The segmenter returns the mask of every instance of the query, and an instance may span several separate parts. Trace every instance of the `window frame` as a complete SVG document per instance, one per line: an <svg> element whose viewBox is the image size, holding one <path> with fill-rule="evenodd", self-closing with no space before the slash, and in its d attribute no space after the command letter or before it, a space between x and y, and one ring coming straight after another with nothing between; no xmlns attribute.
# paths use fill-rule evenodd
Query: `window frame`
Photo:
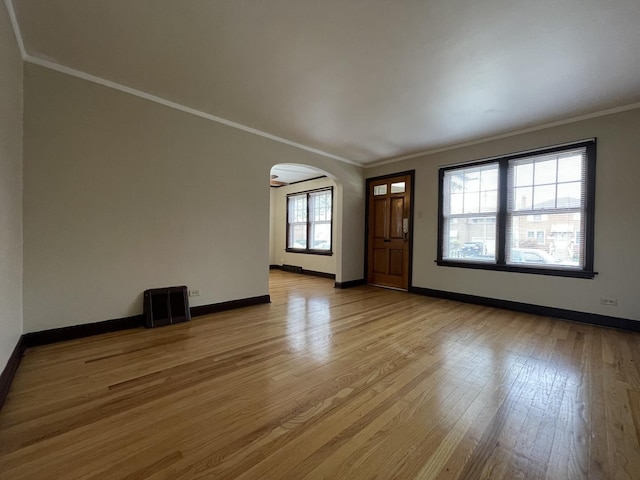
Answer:
<svg viewBox="0 0 640 480"><path fill-rule="evenodd" d="M329 186L315 189L290 193L286 195L286 216L285 251L289 253L296 253L318 255L329 256L333 255L333 229L334 207L334 186ZM311 205L310 198L312 194L321 192L330 192L331 204L330 234L329 235L330 240L329 249L325 250L309 248L311 240L313 225L316 223L327 223L325 222L315 222L311 221ZM306 194L306 207L307 211L306 220L306 248L297 248L289 246L290 231L291 227L289 202L291 197L301 196ZM295 225L300 224L303 222L296 222Z"/></svg>
<svg viewBox="0 0 640 480"><path fill-rule="evenodd" d="M437 265L442 266L523 273L591 279L598 273L594 271L595 193L596 157L596 138L520 152L443 167L439 168L438 213ZM578 148L585 148L586 166L584 220L584 232L580 232L584 237L584 266L580 269L572 268L523 266L506 263L507 237L507 206L509 191L508 178L510 161L530 157L534 157L557 153ZM476 261L465 259L443 259L443 235L445 231L444 200L444 187L445 173L449 171L494 164L498 164L498 208L496 222L496 262Z"/></svg>

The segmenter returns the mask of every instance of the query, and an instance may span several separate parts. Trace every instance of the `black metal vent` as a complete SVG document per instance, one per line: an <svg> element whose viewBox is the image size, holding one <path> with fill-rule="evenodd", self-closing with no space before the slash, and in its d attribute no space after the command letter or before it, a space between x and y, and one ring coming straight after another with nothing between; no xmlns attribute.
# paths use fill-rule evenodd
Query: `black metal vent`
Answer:
<svg viewBox="0 0 640 480"><path fill-rule="evenodd" d="M146 290L144 293L144 305L145 327L150 328L189 321L191 319L188 298L188 291L186 286L178 286L174 287L170 287Z"/></svg>
<svg viewBox="0 0 640 480"><path fill-rule="evenodd" d="M295 273L299 273L301 274L303 270L302 267L298 266L289 265L283 264L282 266L282 270L285 271Z"/></svg>

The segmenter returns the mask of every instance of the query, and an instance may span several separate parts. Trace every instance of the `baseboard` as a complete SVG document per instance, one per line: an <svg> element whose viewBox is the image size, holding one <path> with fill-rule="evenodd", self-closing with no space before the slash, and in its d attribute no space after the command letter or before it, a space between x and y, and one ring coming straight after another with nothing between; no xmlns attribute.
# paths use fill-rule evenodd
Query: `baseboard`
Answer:
<svg viewBox="0 0 640 480"><path fill-rule="evenodd" d="M70 326L35 332L27 333L22 336L25 341L26 348L45 345L81 338L128 329L142 327L144 326L144 315L134 316L91 323Z"/></svg>
<svg viewBox="0 0 640 480"><path fill-rule="evenodd" d="M229 301L213 304L199 306L190 308L192 318L193 317L207 315L215 313L254 305L270 303L270 295L262 295L259 296L236 300Z"/></svg>
<svg viewBox="0 0 640 480"><path fill-rule="evenodd" d="M418 287L410 287L409 292L421 295L492 307L544 316L559 318L585 323L634 331L640 331L640 321L636 321L622 318L590 313L524 303L465 294L444 291Z"/></svg>
<svg viewBox="0 0 640 480"><path fill-rule="evenodd" d="M24 352L26 348L22 335L18 340L18 341L10 357L9 358L5 367L0 375L0 410L1 410L9 391L12 382L14 378Z"/></svg>
<svg viewBox="0 0 640 480"><path fill-rule="evenodd" d="M134 316L86 324L77 325L23 334L20 338L0 376L0 410L4 402L24 352L27 348L45 345L112 332L135 328L142 328L144 324L144 314ZM191 316L195 317L253 305L270 303L270 295L260 296L194 307L190 307Z"/></svg>
<svg viewBox="0 0 640 480"><path fill-rule="evenodd" d="M339 288L342 289L355 287L363 285L367 284L366 283L365 279L357 279L359 280L354 280L343 282L335 282L335 288Z"/></svg>
<svg viewBox="0 0 640 480"><path fill-rule="evenodd" d="M301 274L324 278L331 279L335 280L335 274L310 270L303 269Z"/></svg>
<svg viewBox="0 0 640 480"><path fill-rule="evenodd" d="M300 269L299 271L291 272L292 273L296 273L313 276L324 278L333 279L337 278L335 274L317 271L312 270L304 269L300 267L296 267ZM285 270L282 265L269 265L270 270Z"/></svg>
<svg viewBox="0 0 640 480"><path fill-rule="evenodd" d="M112 332L135 328L144 327L144 315L134 316L92 323L76 325L41 331L24 334L22 338L25 348L45 345ZM222 311L258 304L270 303L270 295L261 296L194 307L190 307L190 312L192 317L200 316Z"/></svg>

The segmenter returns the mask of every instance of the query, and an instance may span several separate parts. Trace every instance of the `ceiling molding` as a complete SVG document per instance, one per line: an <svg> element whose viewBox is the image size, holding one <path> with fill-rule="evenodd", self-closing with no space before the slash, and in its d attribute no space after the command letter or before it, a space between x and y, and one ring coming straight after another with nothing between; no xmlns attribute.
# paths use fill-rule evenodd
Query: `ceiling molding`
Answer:
<svg viewBox="0 0 640 480"><path fill-rule="evenodd" d="M24 62L33 64L110 88L174 109L259 136L290 146L328 158L363 168L371 168L466 147L559 126L590 119L640 108L640 102L613 108L511 131L466 142L456 143L442 147L367 163L358 162L342 157L235 122L141 91L61 64L29 55L26 50L12 0L4 0L14 32L20 53Z"/></svg>
<svg viewBox="0 0 640 480"><path fill-rule="evenodd" d="M591 113L529 127L471 141L454 144L440 148L415 153L363 165L364 168L371 168L429 155L471 146L523 134L572 123L640 108L640 102Z"/></svg>
<svg viewBox="0 0 640 480"><path fill-rule="evenodd" d="M14 33L22 59L25 60L27 56L22 36L13 5L11 0L5 0L4 2L7 9Z"/></svg>
<svg viewBox="0 0 640 480"><path fill-rule="evenodd" d="M45 60L26 54L24 61L33 64L104 86L177 110L237 129L306 151L346 163L362 167L363 164L329 153L247 126L204 112L183 105L124 85L71 68L60 64Z"/></svg>
<svg viewBox="0 0 640 480"><path fill-rule="evenodd" d="M53 62L29 55L26 51L14 8L11 0L4 0L9 15L23 61L104 86L174 109L237 129L306 151L349 164L362 167L361 163L348 159L305 145L232 121L204 112L183 105L106 79Z"/></svg>

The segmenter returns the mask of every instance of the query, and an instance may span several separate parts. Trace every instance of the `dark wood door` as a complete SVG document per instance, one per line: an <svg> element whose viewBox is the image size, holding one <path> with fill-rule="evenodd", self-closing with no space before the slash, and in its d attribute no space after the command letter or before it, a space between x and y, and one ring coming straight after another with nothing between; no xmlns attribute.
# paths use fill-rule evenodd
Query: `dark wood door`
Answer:
<svg viewBox="0 0 640 480"><path fill-rule="evenodd" d="M367 264L367 282L371 284L407 290L409 285L410 226L412 175L408 174L403 174L397 176L378 179L373 179L368 182L368 241Z"/></svg>

